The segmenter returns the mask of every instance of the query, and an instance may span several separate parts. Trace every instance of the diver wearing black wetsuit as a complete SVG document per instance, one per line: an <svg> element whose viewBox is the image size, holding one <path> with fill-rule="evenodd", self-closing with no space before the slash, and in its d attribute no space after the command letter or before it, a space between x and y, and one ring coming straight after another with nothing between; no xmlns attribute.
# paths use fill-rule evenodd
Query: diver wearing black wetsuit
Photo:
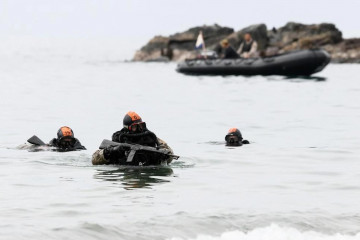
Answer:
<svg viewBox="0 0 360 240"><path fill-rule="evenodd" d="M30 151L56 151L63 152L81 150L86 150L86 148L82 145L78 139L74 137L74 135L73 131L70 127L64 126L58 130L57 134L57 138L53 138L48 144L45 143L35 135L27 140L28 143L19 146L18 149L26 149Z"/></svg>
<svg viewBox="0 0 360 240"><path fill-rule="evenodd" d="M251 143L247 140L244 140L240 131L236 128L230 128L227 135L225 137L226 142L226 146L242 146L243 144L247 144Z"/></svg>
<svg viewBox="0 0 360 240"><path fill-rule="evenodd" d="M154 133L147 129L146 124L137 113L133 112L128 112L125 116L123 122L123 129L114 133L112 136L112 141L120 143L136 144L146 146L162 149L168 149L171 154L173 153L171 148L162 140L158 138ZM92 161L93 165L111 164L130 165L138 165L145 164L149 165L149 160L151 163L151 156L139 153L136 154L136 159L131 162L127 162L126 150L121 146L111 146L103 149L100 149L95 152L92 157ZM167 159L167 163L170 163L172 160L171 156Z"/></svg>
<svg viewBox="0 0 360 240"><path fill-rule="evenodd" d="M75 139L73 131L70 127L64 126L59 129L57 134L57 138L53 138L49 143L48 145L54 147L58 148L59 150L66 151L85 150L87 149L85 147L81 145L80 141L76 138Z"/></svg>

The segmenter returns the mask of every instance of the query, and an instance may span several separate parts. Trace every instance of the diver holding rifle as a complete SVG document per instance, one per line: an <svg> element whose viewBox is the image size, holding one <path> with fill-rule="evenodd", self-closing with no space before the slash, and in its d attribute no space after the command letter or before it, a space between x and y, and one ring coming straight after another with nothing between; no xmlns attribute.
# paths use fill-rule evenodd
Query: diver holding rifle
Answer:
<svg viewBox="0 0 360 240"><path fill-rule="evenodd" d="M112 137L112 141L104 140L97 151L92 155L92 164L95 165L111 164L128 165L132 165L136 166L143 165L154 165L169 164L174 159L178 159L179 157L173 154L172 149L167 144L167 143L160 139L152 132L147 129L146 124L137 113L129 111L125 116L123 120L123 129L114 133Z"/></svg>

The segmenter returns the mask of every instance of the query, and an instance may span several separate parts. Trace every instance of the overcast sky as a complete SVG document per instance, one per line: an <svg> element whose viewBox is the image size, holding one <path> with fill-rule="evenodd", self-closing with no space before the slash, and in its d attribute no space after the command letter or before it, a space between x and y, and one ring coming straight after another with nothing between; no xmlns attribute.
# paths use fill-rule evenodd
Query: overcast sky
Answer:
<svg viewBox="0 0 360 240"><path fill-rule="evenodd" d="M268 28L280 27L289 21L294 21L308 24L313 23L330 22L335 24L343 33L343 37L360 37L360 18L359 14L360 0L303 0L299 1L283 0L251 0L247 1L237 0L143 0L0 0L0 36L4 37L8 36L58 38L107 38L122 39L126 42L130 42L136 45L142 45L155 35L167 35L185 30L191 27L205 24L210 25L216 23L224 26L228 26L238 30L249 25L259 23L265 23Z"/></svg>

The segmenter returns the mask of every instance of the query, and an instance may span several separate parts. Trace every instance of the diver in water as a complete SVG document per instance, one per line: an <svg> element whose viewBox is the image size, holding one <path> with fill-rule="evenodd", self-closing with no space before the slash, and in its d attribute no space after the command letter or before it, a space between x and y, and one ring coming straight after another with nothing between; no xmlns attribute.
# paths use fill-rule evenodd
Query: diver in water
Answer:
<svg viewBox="0 0 360 240"><path fill-rule="evenodd" d="M225 137L226 142L226 146L242 146L243 144L247 144L251 143L247 140L243 140L241 132L236 128L230 128L227 135Z"/></svg>
<svg viewBox="0 0 360 240"><path fill-rule="evenodd" d="M20 149L27 149L31 151L38 151L47 150L64 152L68 151L85 150L87 149L85 147L81 145L80 141L76 138L75 139L73 131L70 127L64 126L58 130L57 134L57 138L53 138L48 144L45 143L35 135L27 140L29 142L18 147Z"/></svg>
<svg viewBox="0 0 360 240"><path fill-rule="evenodd" d="M64 126L58 130L57 134L57 138L53 138L49 143L48 145L63 150L67 151L82 150L86 150L86 148L85 147L81 145L80 141L76 138L75 139L73 131L70 127Z"/></svg>
<svg viewBox="0 0 360 240"><path fill-rule="evenodd" d="M135 144L150 147L157 149L166 149L170 153L166 157L165 161L168 165L173 159L173 152L171 148L167 144L167 143L157 137L154 133L147 129L146 123L142 121L141 117L135 112L129 111L125 116L123 120L123 128L119 131L115 132L112 136L112 141L118 143ZM133 165L157 165L159 157L161 156L154 154L154 156L150 153L145 151L137 153L135 159L132 161L127 161L128 157L129 151L122 146L109 146L102 149L97 150L92 157L92 164L95 165L110 164ZM150 159L153 157L154 159Z"/></svg>

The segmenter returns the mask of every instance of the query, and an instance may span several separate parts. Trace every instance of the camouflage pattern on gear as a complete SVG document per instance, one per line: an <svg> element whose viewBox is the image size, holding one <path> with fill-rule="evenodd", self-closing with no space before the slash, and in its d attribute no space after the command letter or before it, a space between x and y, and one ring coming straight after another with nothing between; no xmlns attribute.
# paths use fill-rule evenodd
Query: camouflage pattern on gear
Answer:
<svg viewBox="0 0 360 240"><path fill-rule="evenodd" d="M165 141L159 138L157 138L158 141L160 145L159 146L160 149L165 149L170 150L172 155L174 154L173 151L168 145ZM174 157L169 157L167 160L167 164L170 164L172 162L173 158Z"/></svg>
<svg viewBox="0 0 360 240"><path fill-rule="evenodd" d="M104 150L102 149L98 149L100 150L96 150L92 156L92 164L95 165L101 165L108 164L109 162L106 158L105 160L104 154Z"/></svg>

